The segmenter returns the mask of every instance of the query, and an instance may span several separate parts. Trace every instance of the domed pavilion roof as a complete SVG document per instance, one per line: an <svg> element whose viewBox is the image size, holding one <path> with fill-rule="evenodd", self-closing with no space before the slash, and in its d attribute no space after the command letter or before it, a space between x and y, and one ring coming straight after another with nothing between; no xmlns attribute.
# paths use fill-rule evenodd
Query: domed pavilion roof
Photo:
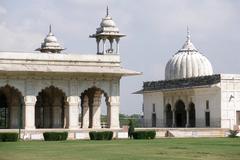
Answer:
<svg viewBox="0 0 240 160"><path fill-rule="evenodd" d="M209 60L197 50L191 41L189 31L188 32L187 39L183 46L168 62L165 68L165 80L181 79L186 78L196 77L203 76L212 75L213 73L213 69L211 64Z"/></svg>
<svg viewBox="0 0 240 160"><path fill-rule="evenodd" d="M109 10L107 6L106 15L102 20L99 27L96 29L96 33L89 36L92 38L101 37L103 37L108 38L112 36L113 37L124 37L125 35L120 33L119 29L116 24L113 20L111 16L109 14Z"/></svg>
<svg viewBox="0 0 240 160"><path fill-rule="evenodd" d="M61 46L58 42L57 38L54 35L51 30L51 26L50 24L49 31L49 32L45 38L43 43L42 43L40 48L36 49L36 51L39 51L45 53L59 53L63 50L65 49L62 47Z"/></svg>

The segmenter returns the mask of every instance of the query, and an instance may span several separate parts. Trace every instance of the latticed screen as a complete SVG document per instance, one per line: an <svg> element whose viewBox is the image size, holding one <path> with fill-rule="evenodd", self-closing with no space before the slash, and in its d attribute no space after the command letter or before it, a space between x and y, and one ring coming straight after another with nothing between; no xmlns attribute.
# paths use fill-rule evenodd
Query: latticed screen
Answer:
<svg viewBox="0 0 240 160"><path fill-rule="evenodd" d="M6 128L8 128L8 108L5 106L0 106L0 127L1 129Z"/></svg>

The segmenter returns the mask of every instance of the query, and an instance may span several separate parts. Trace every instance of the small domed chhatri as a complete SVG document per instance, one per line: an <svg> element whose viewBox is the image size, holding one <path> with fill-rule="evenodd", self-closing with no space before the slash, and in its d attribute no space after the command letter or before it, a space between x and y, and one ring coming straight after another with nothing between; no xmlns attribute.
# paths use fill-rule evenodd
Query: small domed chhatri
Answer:
<svg viewBox="0 0 240 160"><path fill-rule="evenodd" d="M49 32L47 36L45 38L43 43L42 43L40 48L36 49L36 51L39 51L43 53L59 53L63 50L65 49L62 47L61 46L58 42L57 39L52 32L51 28L51 24L49 27Z"/></svg>
<svg viewBox="0 0 240 160"><path fill-rule="evenodd" d="M97 33L106 32L111 32L115 33L113 32L118 33L119 31L119 30L112 18L109 14L109 10L107 6L106 15L103 19L102 17L102 20L100 24L100 26L101 27L97 28Z"/></svg>
<svg viewBox="0 0 240 160"><path fill-rule="evenodd" d="M119 44L120 38L126 36L126 35L120 33L119 29L115 23L112 18L109 14L109 10L107 6L106 15L102 20L100 24L100 27L97 28L95 33L91 35L90 34L90 38L95 38L97 43L97 54L103 55L106 54L119 54ZM106 48L106 44L107 40L109 43L110 48ZM102 49L100 46L100 42L102 42ZM114 48L114 41L116 46Z"/></svg>
<svg viewBox="0 0 240 160"><path fill-rule="evenodd" d="M197 50L191 41L190 38L189 29L188 31L187 40L184 44L183 46L168 62L165 69L165 80L169 80L187 78L203 76L212 75L213 71L212 66L208 59Z"/></svg>

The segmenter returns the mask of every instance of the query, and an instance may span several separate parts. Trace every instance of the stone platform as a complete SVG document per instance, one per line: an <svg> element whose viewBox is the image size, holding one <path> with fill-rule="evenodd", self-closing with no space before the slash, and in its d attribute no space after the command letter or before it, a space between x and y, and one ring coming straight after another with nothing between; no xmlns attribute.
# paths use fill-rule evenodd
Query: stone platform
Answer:
<svg viewBox="0 0 240 160"><path fill-rule="evenodd" d="M217 128L139 128L135 130L155 130L156 132L156 138L172 137L181 138L201 137L225 137L228 135L229 129Z"/></svg>
<svg viewBox="0 0 240 160"><path fill-rule="evenodd" d="M156 138L163 138L172 137L181 138L202 137L226 137L228 134L229 129L217 128L135 128L135 131L146 130L155 130L156 132ZM92 131L113 131L113 138L116 139L127 139L128 137L128 133L125 129L119 128L121 129L78 129L74 130L64 129L41 129L27 130L21 129L21 138L25 140L43 140L43 133L46 132L61 132L66 131L70 134L68 134L68 139L71 140L78 139L80 140L89 139L89 132ZM0 129L0 132L19 132L19 130L17 129Z"/></svg>

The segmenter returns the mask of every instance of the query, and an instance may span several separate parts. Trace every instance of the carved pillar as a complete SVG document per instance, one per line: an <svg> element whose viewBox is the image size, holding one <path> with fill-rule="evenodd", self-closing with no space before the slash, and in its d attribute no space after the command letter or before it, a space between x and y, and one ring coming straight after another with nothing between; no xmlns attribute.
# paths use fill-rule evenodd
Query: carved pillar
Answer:
<svg viewBox="0 0 240 160"><path fill-rule="evenodd" d="M79 106L80 98L77 96L71 96L67 98L67 99L69 106L69 129L78 129L79 127Z"/></svg>
<svg viewBox="0 0 240 160"><path fill-rule="evenodd" d="M110 120L111 115L110 117L111 111L111 107L109 103L107 103L107 128L111 128L110 127L111 118Z"/></svg>
<svg viewBox="0 0 240 160"><path fill-rule="evenodd" d="M88 128L89 126L89 99L87 95L86 94L83 98L82 111L82 128Z"/></svg>
<svg viewBox="0 0 240 160"><path fill-rule="evenodd" d="M97 54L101 53L100 52L99 45L100 41L101 40L97 38L96 40L97 46Z"/></svg>
<svg viewBox="0 0 240 160"><path fill-rule="evenodd" d="M110 108L110 123L109 127L114 129L115 128L120 128L119 120L119 116L120 100L120 91L119 89L120 85L119 80L115 80L117 81L112 81L111 86L109 101L110 106L109 110Z"/></svg>
<svg viewBox="0 0 240 160"><path fill-rule="evenodd" d="M119 111L120 103L114 102L115 103L110 103L110 126L108 126L112 129L115 129L120 128L119 121Z"/></svg>
<svg viewBox="0 0 240 160"><path fill-rule="evenodd" d="M109 40L110 44L110 51L112 54L113 50L113 39L110 38Z"/></svg>
<svg viewBox="0 0 240 160"><path fill-rule="evenodd" d="M167 106L164 102L164 113L163 124L165 124L165 127L168 127L167 112Z"/></svg>
<svg viewBox="0 0 240 160"><path fill-rule="evenodd" d="M116 53L119 53L119 44L120 38L116 38L115 41L116 39Z"/></svg>
<svg viewBox="0 0 240 160"><path fill-rule="evenodd" d="M28 129L35 129L35 108L36 100L37 102L36 96L26 96L24 97L25 109L25 127L23 128Z"/></svg>
<svg viewBox="0 0 240 160"><path fill-rule="evenodd" d="M176 109L174 108L172 108L172 126L173 128L176 127L175 117L175 113Z"/></svg>
<svg viewBox="0 0 240 160"><path fill-rule="evenodd" d="M103 54L107 53L106 52L105 49L105 45L106 39L105 38L101 41L103 41Z"/></svg>
<svg viewBox="0 0 240 160"><path fill-rule="evenodd" d="M65 104L64 107L64 128L68 128L69 126L69 120L68 122L69 118L69 108L67 104Z"/></svg>
<svg viewBox="0 0 240 160"><path fill-rule="evenodd" d="M186 127L187 127L191 126L189 124L189 108L187 106L186 111Z"/></svg>
<svg viewBox="0 0 240 160"><path fill-rule="evenodd" d="M100 106L101 100L101 91L96 91L94 95L93 103L92 107L93 111L92 118L92 128L98 129L96 128L101 128L101 110Z"/></svg>

